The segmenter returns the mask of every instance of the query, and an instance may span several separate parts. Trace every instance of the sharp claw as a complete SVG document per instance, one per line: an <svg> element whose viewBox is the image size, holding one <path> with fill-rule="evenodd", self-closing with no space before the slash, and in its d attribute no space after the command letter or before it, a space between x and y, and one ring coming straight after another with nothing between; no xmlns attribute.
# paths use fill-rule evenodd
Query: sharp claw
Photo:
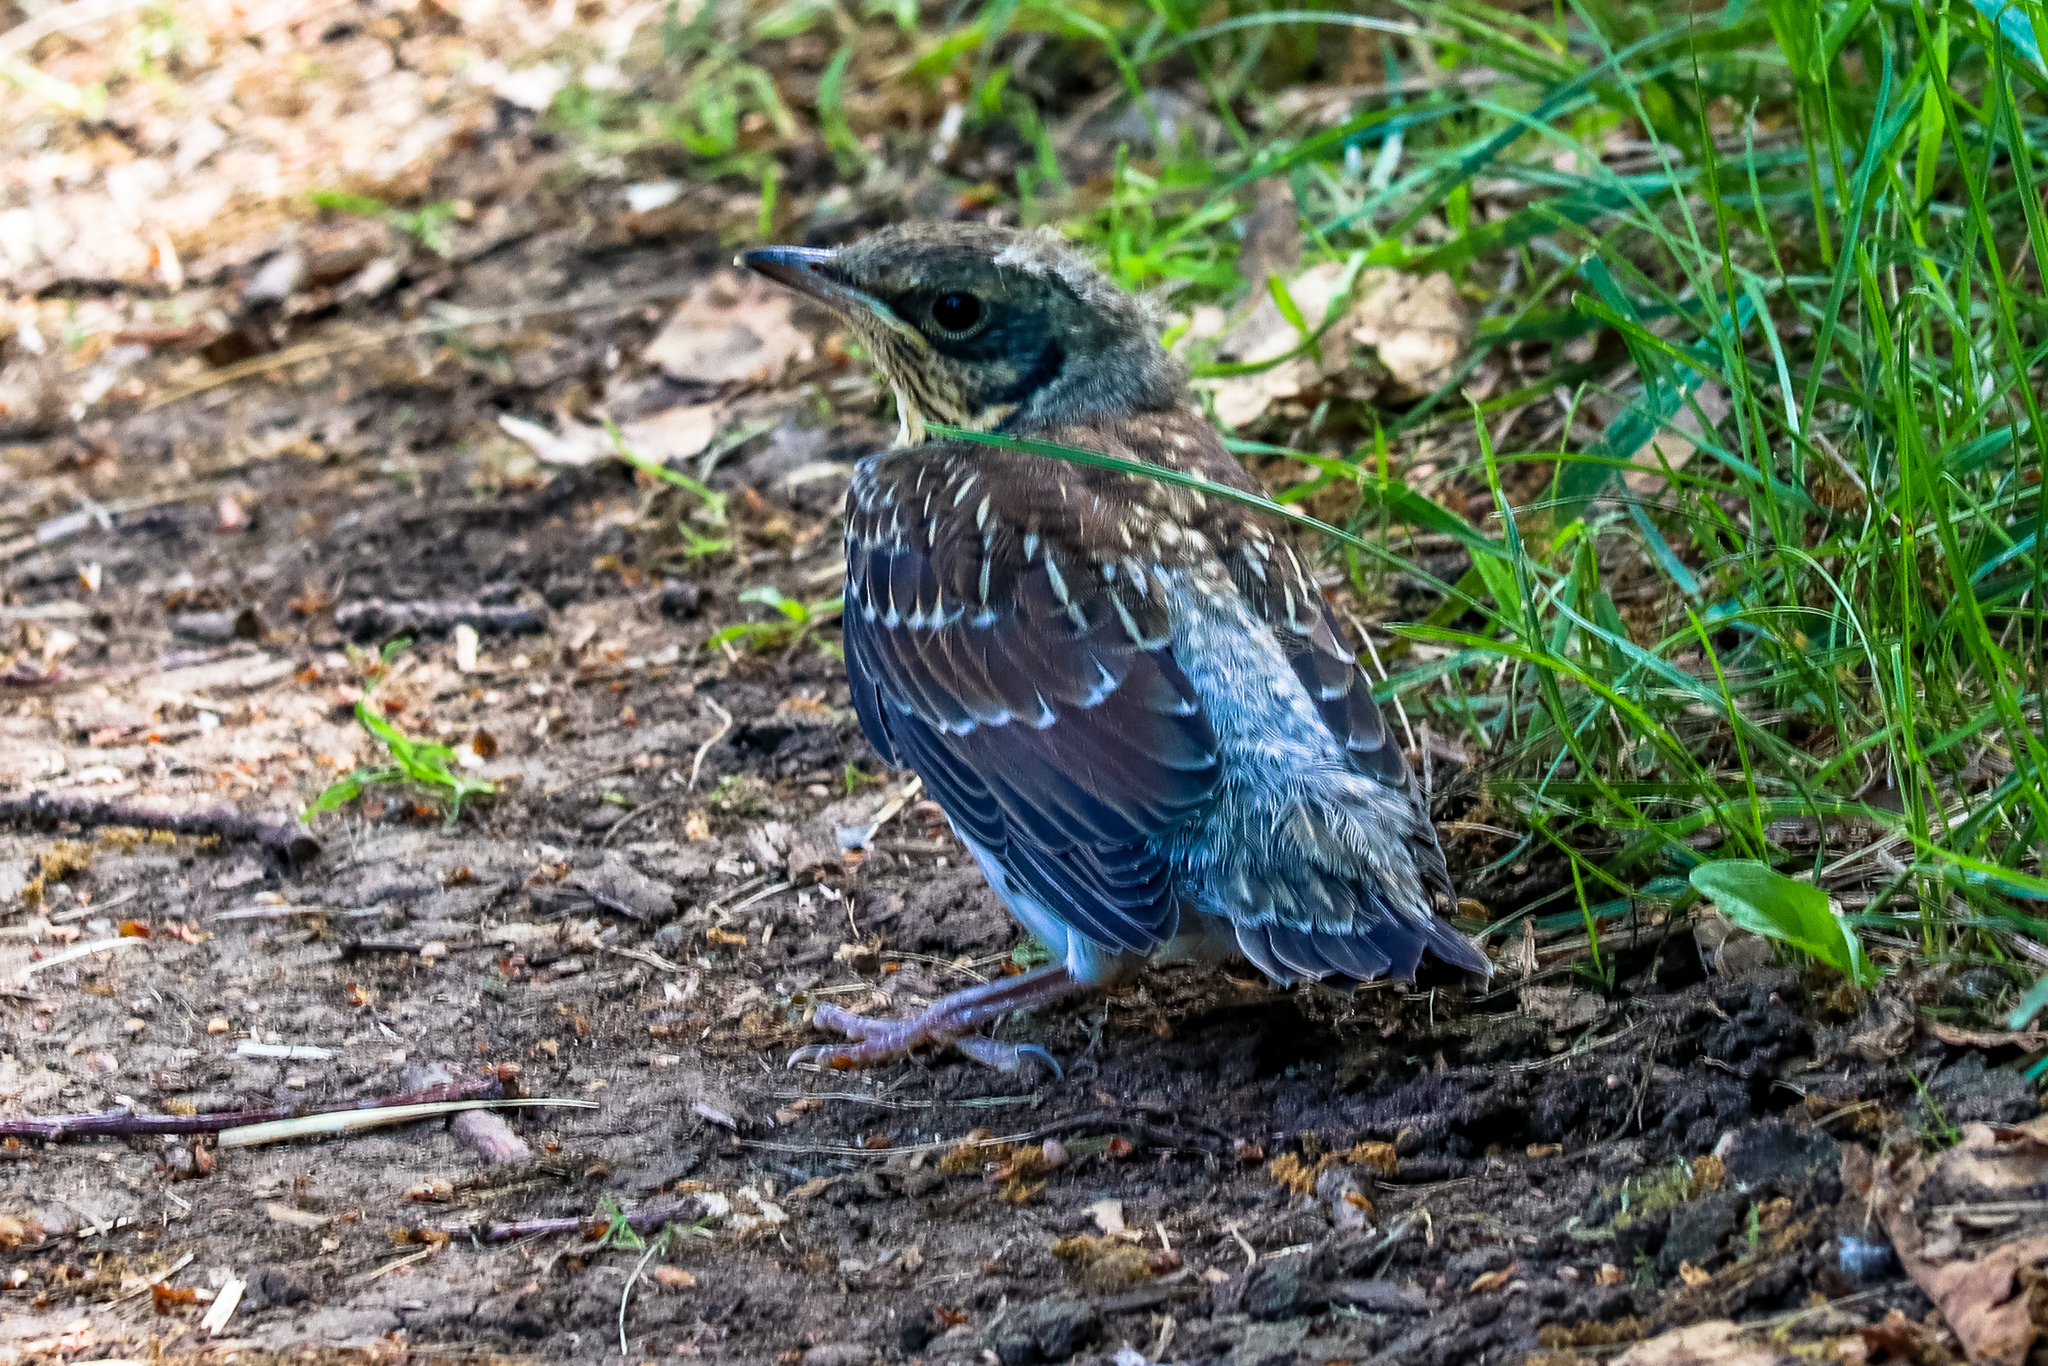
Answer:
<svg viewBox="0 0 2048 1366"><path fill-rule="evenodd" d="M1049 1052L1036 1044L1011 1045L979 1035L969 1035L953 1040L955 1047L971 1059L1004 1072L1017 1072L1026 1058L1042 1063L1059 1079L1063 1079L1063 1070Z"/></svg>
<svg viewBox="0 0 2048 1366"><path fill-rule="evenodd" d="M1048 1050L1038 1045L1019 1045L1017 1051L1019 1065L1025 1057L1029 1057L1041 1063L1050 1070L1056 1080L1064 1081L1064 1070Z"/></svg>

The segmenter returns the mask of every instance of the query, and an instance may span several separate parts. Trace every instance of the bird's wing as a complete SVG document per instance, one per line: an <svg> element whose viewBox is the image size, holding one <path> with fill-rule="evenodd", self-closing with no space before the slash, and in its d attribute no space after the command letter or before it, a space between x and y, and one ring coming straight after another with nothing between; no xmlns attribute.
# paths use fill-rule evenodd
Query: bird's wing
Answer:
<svg viewBox="0 0 2048 1366"><path fill-rule="evenodd" d="M1390 834L1405 841L1428 900L1449 909L1456 897L1427 806L1373 696L1371 682L1335 615L1294 553L1286 549L1253 567L1253 559L1241 557L1233 575L1253 612L1266 622L1331 734L1341 742L1355 772L1406 800L1407 818ZM1270 973L1277 966L1317 977L1332 973L1361 980L1390 971L1397 977L1411 978L1423 952L1471 971L1487 971L1486 961L1461 935L1435 915L1402 913L1370 879L1353 885L1302 886L1296 889L1303 906L1327 904L1329 910L1293 927L1276 922L1239 942Z"/></svg>
<svg viewBox="0 0 2048 1366"><path fill-rule="evenodd" d="M1012 886L1103 947L1145 954L1173 932L1178 917L1171 872L1157 840L1207 803L1220 776L1215 735L1167 641L1167 609L1159 588L1081 561L1062 548L1017 532L1009 518L988 511L968 461L948 462L935 454L865 473L849 514L844 635L856 709L869 735L892 763L915 768L958 827L1000 866Z"/></svg>

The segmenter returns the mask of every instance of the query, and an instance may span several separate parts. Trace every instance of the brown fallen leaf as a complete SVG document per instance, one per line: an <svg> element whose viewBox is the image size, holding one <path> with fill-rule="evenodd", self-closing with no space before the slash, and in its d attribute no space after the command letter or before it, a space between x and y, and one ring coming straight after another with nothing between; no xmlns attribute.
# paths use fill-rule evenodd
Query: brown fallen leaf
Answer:
<svg viewBox="0 0 2048 1366"><path fill-rule="evenodd" d="M677 1290L694 1287L698 1283L693 1274L682 1268L664 1265L653 1269L652 1279L664 1289Z"/></svg>
<svg viewBox="0 0 2048 1366"><path fill-rule="evenodd" d="M626 448L641 458L663 464L698 456L710 445L717 433L723 409L720 404L678 405L649 417L621 425L620 436Z"/></svg>
<svg viewBox="0 0 2048 1366"><path fill-rule="evenodd" d="M1467 347L1468 325L1464 304L1454 281L1446 272L1420 277L1393 270L1369 272L1356 291L1357 302L1343 325L1352 341L1373 348L1399 398L1419 398L1447 381Z"/></svg>
<svg viewBox="0 0 2048 1366"><path fill-rule="evenodd" d="M1942 1342L1942 1336L1935 1330L1910 1318L1901 1309L1893 1308L1878 1325L1856 1328L1856 1336L1864 1344L1866 1352L1902 1362L1919 1363L1943 1362L1952 1359Z"/></svg>
<svg viewBox="0 0 2048 1366"><path fill-rule="evenodd" d="M764 280L739 278L729 273L719 275L698 288L679 306L644 352L644 359L680 382L702 385L771 385L779 382L789 364L809 361L815 351L809 336L792 325L792 299Z"/></svg>
<svg viewBox="0 0 2048 1366"><path fill-rule="evenodd" d="M1845 1148L1840 1172L1850 1199L1861 1197L1888 1234L1902 1265L1933 1302L1973 1363L1983 1366L2024 1366L2036 1337L2028 1292L2021 1279L2048 1261L2048 1233L2020 1238L1987 1248L1973 1258L1956 1207L1970 1203L1994 1203L2048 1184L2048 1115L2018 1126L1967 1125L1959 1143L1932 1162L1916 1154L1895 1167L1880 1162L1858 1146ZM1919 1193L1930 1184L1940 1195L1922 1209Z"/></svg>
<svg viewBox="0 0 2048 1366"><path fill-rule="evenodd" d="M1321 362L1312 355L1300 355L1249 374L1224 377L1208 382L1217 420L1232 429L1243 426L1261 417L1275 401L1296 396L1328 375L1340 372L1346 364L1343 341L1334 332L1326 338ZM1280 310L1268 288L1241 321L1218 344L1217 359L1232 363L1251 364L1275 361L1301 346L1301 334ZM1311 331L1320 327L1335 301L1345 273L1344 262L1321 262L1287 282L1287 291Z"/></svg>
<svg viewBox="0 0 2048 1366"><path fill-rule="evenodd" d="M1614 1361L1614 1366L1779 1366L1794 1359L1763 1343L1745 1340L1752 1330L1728 1321L1710 1321L1666 1333L1633 1346Z"/></svg>
<svg viewBox="0 0 2048 1366"><path fill-rule="evenodd" d="M1519 1270L1519 1261L1515 1261L1498 1270L1482 1274L1474 1279L1468 1288L1468 1294L1478 1295L1491 1293L1507 1285Z"/></svg>
<svg viewBox="0 0 2048 1366"><path fill-rule="evenodd" d="M452 1183L444 1179L437 1178L417 1184L407 1189L404 1193L407 1199L423 1203L444 1203L452 1199L453 1191Z"/></svg>

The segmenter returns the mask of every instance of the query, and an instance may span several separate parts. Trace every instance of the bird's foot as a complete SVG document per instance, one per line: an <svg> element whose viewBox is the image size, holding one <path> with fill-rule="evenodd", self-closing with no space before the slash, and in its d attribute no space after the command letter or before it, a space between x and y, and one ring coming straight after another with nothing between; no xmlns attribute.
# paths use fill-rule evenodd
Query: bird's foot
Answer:
<svg viewBox="0 0 2048 1366"><path fill-rule="evenodd" d="M979 1026L1013 1010L1032 1008L1058 998L1076 987L1063 967L1054 967L953 993L906 1020L881 1020L860 1016L832 1004L819 1004L813 1016L814 1027L846 1035L848 1043L812 1045L798 1050L789 1058L789 1066L814 1065L838 1071L876 1066L905 1058L921 1047L953 1044L970 1058L1003 1071L1016 1071L1027 1060L1043 1063L1057 1076L1063 1073L1049 1053L1038 1045L1001 1043L978 1033Z"/></svg>
<svg viewBox="0 0 2048 1366"><path fill-rule="evenodd" d="M935 1006L907 1020L880 1020L859 1016L836 1006L820 1005L813 1018L814 1027L847 1035L847 1044L818 1044L799 1049L789 1058L789 1066L814 1065L833 1070L849 1070L877 1066L908 1057L922 1046L952 1044L969 1058L1000 1071L1016 1072L1028 1061L1040 1063L1058 1077L1064 1073L1050 1053L1039 1045L1004 1043L979 1034L947 1028L952 1021Z"/></svg>

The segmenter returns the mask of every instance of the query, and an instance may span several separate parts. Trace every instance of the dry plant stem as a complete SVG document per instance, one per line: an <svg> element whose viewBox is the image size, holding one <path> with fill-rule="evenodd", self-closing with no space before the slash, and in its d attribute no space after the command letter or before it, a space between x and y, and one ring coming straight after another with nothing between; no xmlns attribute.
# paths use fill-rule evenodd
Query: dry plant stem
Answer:
<svg viewBox="0 0 2048 1366"><path fill-rule="evenodd" d="M287 866L303 866L318 858L322 846L296 823L285 819L250 816L226 805L199 812L172 812L121 801L105 801L32 792L24 796L0 799L0 825L18 825L47 831L68 823L84 827L127 827L256 844Z"/></svg>
<svg viewBox="0 0 2048 1366"><path fill-rule="evenodd" d="M441 1230L457 1236L468 1236L482 1241L499 1242L557 1233L575 1232L593 1240L604 1237L610 1230L610 1222L603 1218L573 1216L492 1223L472 1227L448 1226ZM703 1205L693 1196L687 1196L664 1204L649 1205L625 1215L624 1222L635 1233L645 1235L668 1223L692 1223L703 1216Z"/></svg>
<svg viewBox="0 0 2048 1366"><path fill-rule="evenodd" d="M124 1137L142 1135L213 1133L226 1129L290 1119L301 1116L440 1102L498 1098L505 1094L504 1084L496 1077L481 1077L433 1086L418 1091L335 1105L304 1107L287 1106L189 1115L140 1114L124 1109L97 1113L0 1120L0 1138L28 1138L52 1141L99 1135Z"/></svg>
<svg viewBox="0 0 2048 1366"><path fill-rule="evenodd" d="M0 676L0 692L55 693L81 688L91 684L130 680L210 663L240 654L256 658L244 643L231 646L172 652L151 660L128 664L72 668L61 666L48 673L34 673L18 663ZM6 559L5 552L0 552L0 559Z"/></svg>

